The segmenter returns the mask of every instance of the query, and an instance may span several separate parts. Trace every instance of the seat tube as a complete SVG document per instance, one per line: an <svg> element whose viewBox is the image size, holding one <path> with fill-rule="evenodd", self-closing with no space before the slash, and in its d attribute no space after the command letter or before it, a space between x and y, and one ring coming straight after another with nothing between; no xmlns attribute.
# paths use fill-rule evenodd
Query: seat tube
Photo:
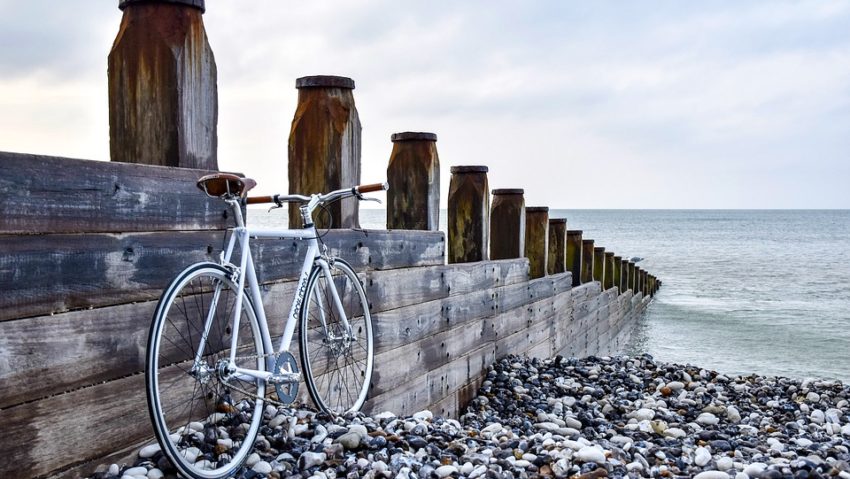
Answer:
<svg viewBox="0 0 850 479"><path fill-rule="evenodd" d="M240 268L240 272L237 284L237 289L236 302L233 309L232 326L232 331L230 359L231 364L235 363L238 341L239 323L243 306L245 278L246 278L246 267L250 251L248 231L243 226L235 230L234 234L238 234L238 237L241 249Z"/></svg>

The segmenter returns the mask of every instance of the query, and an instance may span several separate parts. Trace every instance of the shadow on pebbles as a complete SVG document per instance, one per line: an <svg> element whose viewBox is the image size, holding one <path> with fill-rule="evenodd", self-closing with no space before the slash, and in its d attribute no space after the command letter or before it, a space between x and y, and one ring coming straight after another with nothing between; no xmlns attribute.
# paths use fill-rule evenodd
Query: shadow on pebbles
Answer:
<svg viewBox="0 0 850 479"><path fill-rule="evenodd" d="M459 420L436 417L426 410L405 418L386 412L368 416L358 413L335 418L306 409L266 407L265 420L252 453L236 478L436 478L627 477L766 478L850 478L850 388L837 381L750 376L730 377L694 366L661 363L646 355L640 357L528 359L510 356L493 364L477 394ZM143 448L133 466L101 466L92 478L157 478L173 476L173 471L156 444ZM212 449L200 451L199 459L214 460Z"/></svg>

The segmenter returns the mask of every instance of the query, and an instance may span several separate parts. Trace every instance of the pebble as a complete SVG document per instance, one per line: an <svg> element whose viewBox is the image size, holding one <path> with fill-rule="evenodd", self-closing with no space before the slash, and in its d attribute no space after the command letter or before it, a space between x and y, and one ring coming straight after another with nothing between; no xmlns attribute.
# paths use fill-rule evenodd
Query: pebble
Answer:
<svg viewBox="0 0 850 479"><path fill-rule="evenodd" d="M588 446L581 449L576 453L575 458L579 460L579 461L588 462L604 463L606 459L604 453L597 448Z"/></svg>
<svg viewBox="0 0 850 479"><path fill-rule="evenodd" d="M269 462L264 461L260 461L252 467L252 470L258 473L263 474L268 474L272 472L272 468Z"/></svg>
<svg viewBox="0 0 850 479"><path fill-rule="evenodd" d="M157 443L153 444L143 447L139 452L139 457L144 458L150 458L161 451L161 446Z"/></svg>
<svg viewBox="0 0 850 479"><path fill-rule="evenodd" d="M631 357L526 359L512 356L498 361L489 369L478 392L458 419L447 419L424 410L403 418L388 410L370 417L356 412L333 418L306 408L266 407L265 423L244 466L232 476L236 479L280 479L295 478L330 479L398 477L402 479L464 477L468 478L535 477L574 478L624 477L633 478L688 477L706 479L832 478L850 479L850 388L837 381L805 380L756 376L726 376L697 366L662 363L646 355ZM219 412L209 417L216 424L190 423L185 432L192 447L185 454L200 464L216 465L215 460L240 444L247 426ZM140 449L138 459L130 468L110 465L91 479L160 479L177 474L155 444Z"/></svg>

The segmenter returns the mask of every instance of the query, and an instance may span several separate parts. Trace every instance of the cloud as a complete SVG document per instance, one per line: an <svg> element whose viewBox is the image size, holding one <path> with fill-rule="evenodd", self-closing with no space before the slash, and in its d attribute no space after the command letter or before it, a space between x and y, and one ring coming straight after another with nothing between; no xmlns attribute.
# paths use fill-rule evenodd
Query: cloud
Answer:
<svg viewBox="0 0 850 479"><path fill-rule="evenodd" d="M847 171L845 153L850 145L850 36L850 4L842 1L685 3L676 1L628 2L400 2L360 0L348 2L311 2L293 5L270 2L210 2L204 19L218 65L220 102L219 155L222 168L264 178L279 178L277 185L260 184L261 193L286 189L286 140L296 101L295 77L313 74L341 74L356 79L355 95L363 124L363 181L382 178L390 150L389 134L409 129L438 132L445 198L451 164L489 164L493 187L525 187L530 202L558 207L850 207L850 192L835 173ZM13 125L15 134L2 133L0 147L102 158L107 153L105 60L121 16L114 4L97 0L70 2L0 2L0 40L16 46L0 53L0 125ZM35 132L54 131L68 116L83 119L67 124L61 139L46 146ZM27 124L15 124L21 114Z"/></svg>

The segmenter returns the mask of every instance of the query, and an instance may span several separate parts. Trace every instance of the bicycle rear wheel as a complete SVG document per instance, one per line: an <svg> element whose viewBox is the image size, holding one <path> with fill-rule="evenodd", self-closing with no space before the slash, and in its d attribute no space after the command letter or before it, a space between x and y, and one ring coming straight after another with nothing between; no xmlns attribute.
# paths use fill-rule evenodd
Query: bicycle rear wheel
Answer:
<svg viewBox="0 0 850 479"><path fill-rule="evenodd" d="M252 449L262 419L266 382L246 376L236 376L225 368L229 360L234 332L232 319L237 297L237 286L226 269L214 263L199 263L188 268L175 278L161 297L154 316L148 340L146 371L146 386L149 412L156 436L163 451L182 475L197 479L228 478L236 472ZM253 305L247 295L243 295L241 314L238 324L237 367L265 371L263 341ZM204 349L200 362L196 364L194 359L200 347Z"/></svg>
<svg viewBox="0 0 850 479"><path fill-rule="evenodd" d="M364 404L370 385L373 366L373 335L370 311L364 288L353 269L344 260L336 259L329 267L331 278L327 277L319 264L314 265L310 275L299 319L300 342L299 341L303 375L310 395L317 407L324 411L336 414L359 410ZM337 291L343 310L350 326L350 331L345 327L333 298L331 287Z"/></svg>

